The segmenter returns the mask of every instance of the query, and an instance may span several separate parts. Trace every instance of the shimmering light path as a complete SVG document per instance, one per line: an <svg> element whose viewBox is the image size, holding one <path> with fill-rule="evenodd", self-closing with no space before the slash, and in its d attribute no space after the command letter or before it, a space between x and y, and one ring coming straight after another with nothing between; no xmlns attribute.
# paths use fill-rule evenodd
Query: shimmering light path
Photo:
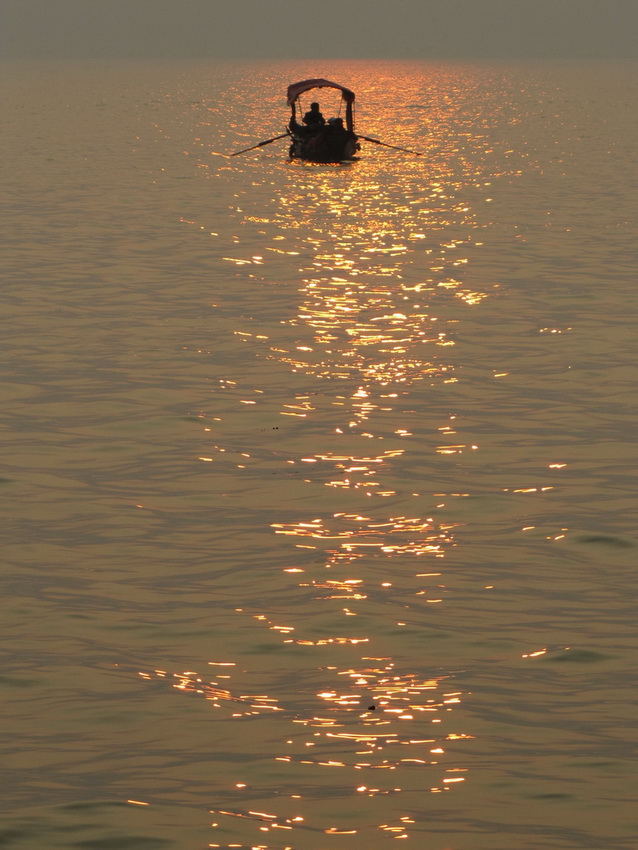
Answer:
<svg viewBox="0 0 638 850"><path fill-rule="evenodd" d="M10 377L15 401L7 512L16 529L6 614L24 658L7 656L12 736L24 743L7 762L22 772L9 795L17 847L42 835L56 848L73 825L80 846L249 848L263 850L383 847L395 839L425 850L629 849L636 834L633 697L627 672L635 655L635 497L628 471L636 459L631 401L635 364L632 198L623 175L636 118L608 101L617 72L431 67L377 63L321 69L357 91L361 132L426 152L421 159L368 146L357 163L331 167L285 162L285 142L233 160L222 155L278 132L285 86L308 71L291 65L256 69L188 67L111 73L99 83L56 72L89 117L59 123L49 151L38 151L53 199L36 244L16 240L16 282L7 295L18 355ZM16 199L15 233L30 220L39 188ZM86 151L109 127L108 143L93 159ZM81 191L79 207L60 184L70 177ZM18 276L27 255L44 273ZM100 102L112 116L100 125Z"/></svg>

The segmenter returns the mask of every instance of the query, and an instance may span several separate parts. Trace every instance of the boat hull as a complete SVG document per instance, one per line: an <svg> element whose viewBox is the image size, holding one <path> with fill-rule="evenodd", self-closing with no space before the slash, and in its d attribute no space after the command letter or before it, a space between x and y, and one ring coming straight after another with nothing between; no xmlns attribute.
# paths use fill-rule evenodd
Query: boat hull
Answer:
<svg viewBox="0 0 638 850"><path fill-rule="evenodd" d="M336 138L331 134L318 134L307 138L294 135L289 152L291 158L320 163L331 163L355 160L359 147L356 136L349 134L344 138Z"/></svg>

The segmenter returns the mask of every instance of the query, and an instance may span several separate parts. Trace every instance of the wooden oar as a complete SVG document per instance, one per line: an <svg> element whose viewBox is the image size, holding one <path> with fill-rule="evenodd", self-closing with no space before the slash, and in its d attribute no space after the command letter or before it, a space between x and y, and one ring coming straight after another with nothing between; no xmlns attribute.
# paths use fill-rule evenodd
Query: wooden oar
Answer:
<svg viewBox="0 0 638 850"><path fill-rule="evenodd" d="M376 139L362 135L358 137L367 141L393 149L404 152L420 156L424 155L424 153L411 150L396 146L391 145Z"/></svg>
<svg viewBox="0 0 638 850"><path fill-rule="evenodd" d="M261 142L257 144L246 149L240 150L230 154L229 156L233 156L247 152L251 151L258 148L269 144L277 140L285 137L290 136L290 132L288 131L285 133L270 139Z"/></svg>

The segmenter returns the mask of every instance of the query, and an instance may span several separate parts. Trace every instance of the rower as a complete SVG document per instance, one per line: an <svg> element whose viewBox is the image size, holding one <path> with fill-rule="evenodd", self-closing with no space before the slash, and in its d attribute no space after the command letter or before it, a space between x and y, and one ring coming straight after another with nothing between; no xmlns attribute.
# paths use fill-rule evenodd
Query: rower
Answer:
<svg viewBox="0 0 638 850"><path fill-rule="evenodd" d="M320 110L318 102L311 103L310 111L306 112L303 118L303 122L311 132L318 132L325 124L325 120Z"/></svg>

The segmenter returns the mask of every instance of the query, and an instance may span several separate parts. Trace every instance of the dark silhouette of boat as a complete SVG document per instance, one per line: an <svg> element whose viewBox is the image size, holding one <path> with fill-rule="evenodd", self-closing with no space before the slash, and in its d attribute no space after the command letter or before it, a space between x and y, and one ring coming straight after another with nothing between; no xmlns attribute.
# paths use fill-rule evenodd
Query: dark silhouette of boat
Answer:
<svg viewBox="0 0 638 850"><path fill-rule="evenodd" d="M289 129L292 141L289 150L290 158L322 163L333 163L356 160L356 153L361 149L354 128L354 105L355 95L352 90L323 78L314 78L291 84L287 90L287 102L291 109L291 117L289 123ZM320 122L308 123L303 116L301 122L297 120L297 111L300 95L317 88L331 88L341 92L341 106L345 106L344 117L338 116L332 117L325 121L319 112Z"/></svg>
<svg viewBox="0 0 638 850"><path fill-rule="evenodd" d="M229 154L231 157L259 149L281 139L290 138L289 158L321 163L337 163L357 160L360 147L359 139L394 150L422 157L421 152L389 144L378 139L355 133L354 124L354 105L355 95L352 90L323 78L314 78L291 84L287 90L287 102L291 109L291 116L286 132ZM318 103L311 104L311 110L301 117L301 122L297 120L297 109L300 105L299 98L304 93L317 88L331 88L341 92L340 111L345 104L344 117L339 114L326 120L320 112Z"/></svg>

